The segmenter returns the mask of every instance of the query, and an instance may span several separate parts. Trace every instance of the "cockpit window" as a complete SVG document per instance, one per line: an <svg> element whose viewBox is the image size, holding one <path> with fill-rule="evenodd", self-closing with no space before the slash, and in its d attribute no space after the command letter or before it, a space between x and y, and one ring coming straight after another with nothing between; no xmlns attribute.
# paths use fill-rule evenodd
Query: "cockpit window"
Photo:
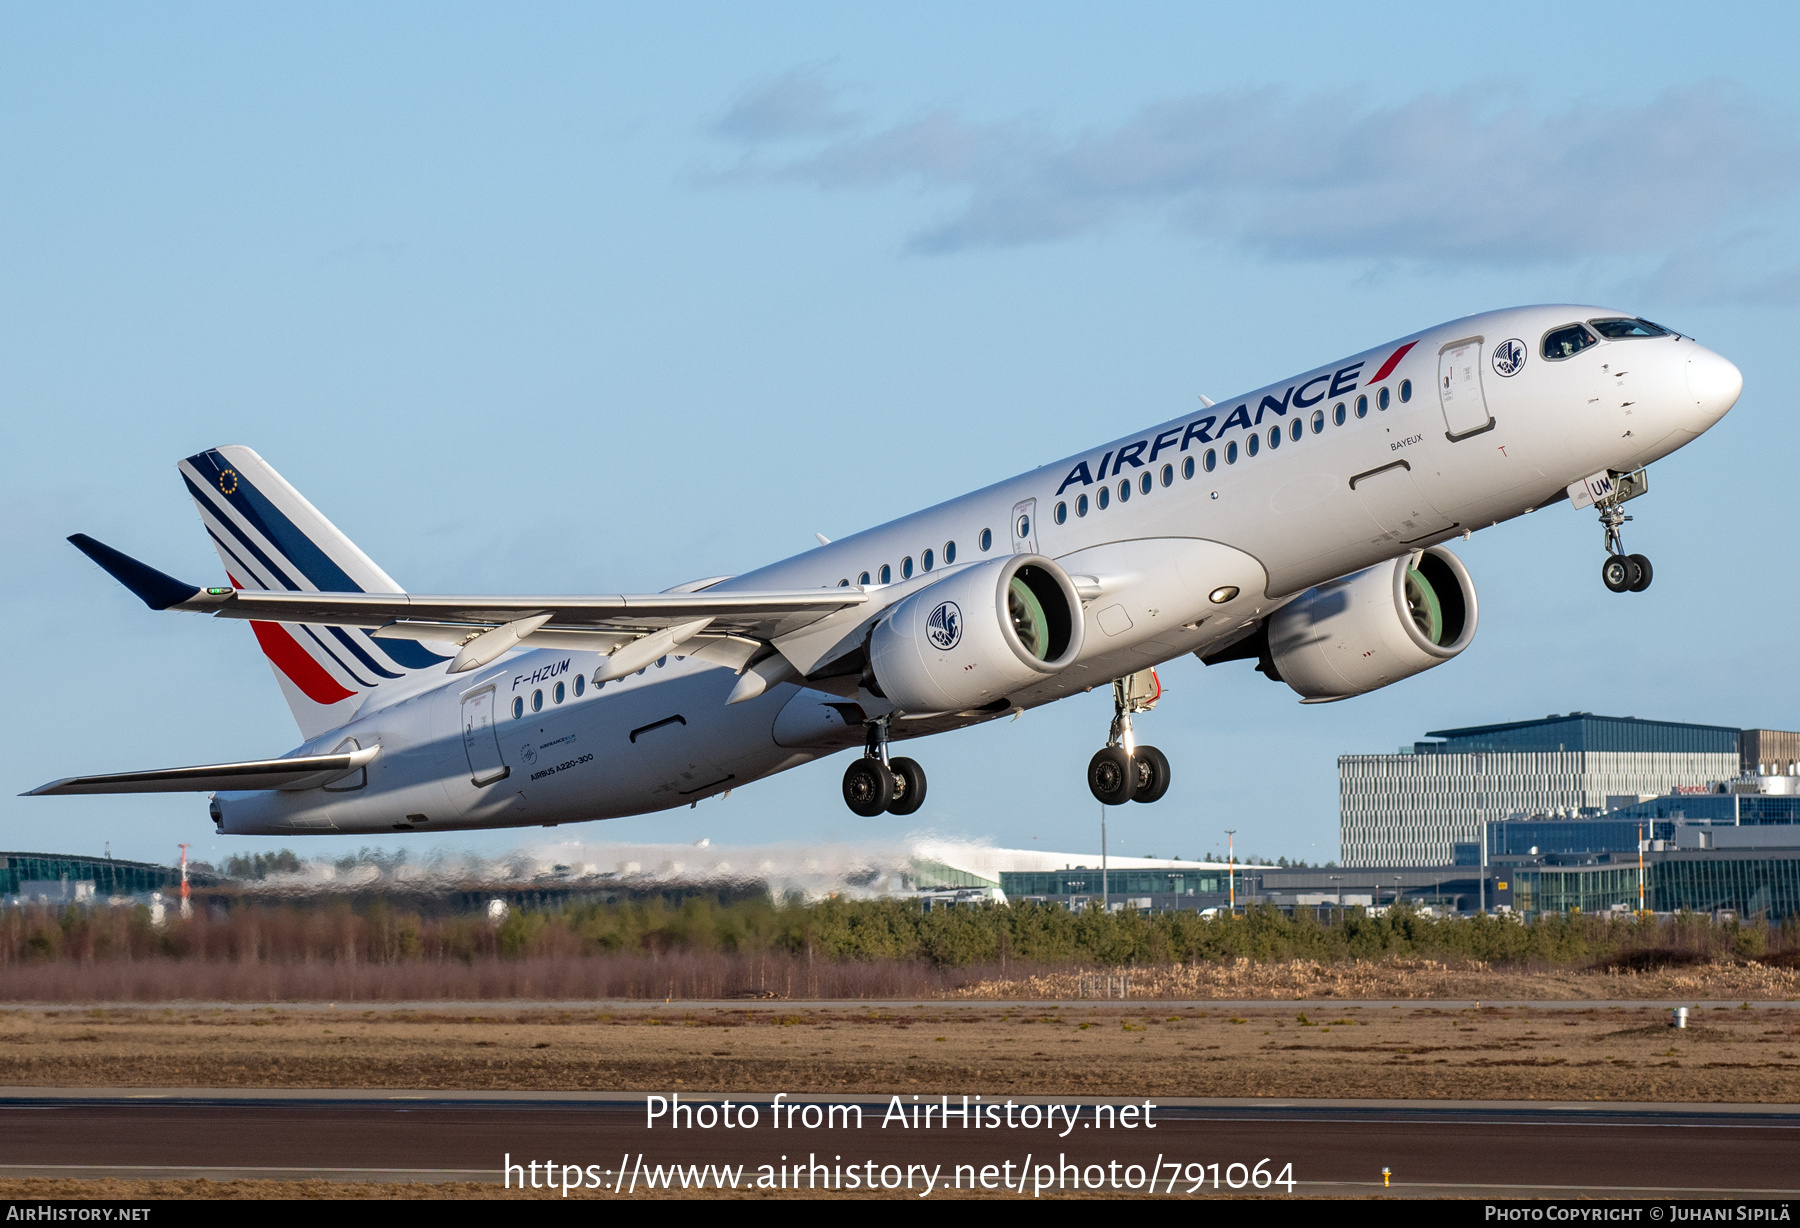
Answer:
<svg viewBox="0 0 1800 1228"><path fill-rule="evenodd" d="M1543 357L1549 360L1566 359L1598 343L1597 338L1582 324L1573 324L1549 332L1544 337L1542 347Z"/></svg>
<svg viewBox="0 0 1800 1228"><path fill-rule="evenodd" d="M1633 318L1613 318L1588 321L1594 330L1607 339L1622 339L1656 337L1669 335L1669 330L1645 320Z"/></svg>

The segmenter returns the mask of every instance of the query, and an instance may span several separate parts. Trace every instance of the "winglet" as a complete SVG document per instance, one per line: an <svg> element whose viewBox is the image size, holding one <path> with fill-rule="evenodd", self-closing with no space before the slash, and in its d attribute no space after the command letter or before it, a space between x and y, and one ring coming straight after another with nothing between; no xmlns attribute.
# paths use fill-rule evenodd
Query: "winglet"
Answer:
<svg viewBox="0 0 1800 1228"><path fill-rule="evenodd" d="M154 610L165 610L188 601L201 593L200 589L161 572L87 535L77 533L66 539Z"/></svg>

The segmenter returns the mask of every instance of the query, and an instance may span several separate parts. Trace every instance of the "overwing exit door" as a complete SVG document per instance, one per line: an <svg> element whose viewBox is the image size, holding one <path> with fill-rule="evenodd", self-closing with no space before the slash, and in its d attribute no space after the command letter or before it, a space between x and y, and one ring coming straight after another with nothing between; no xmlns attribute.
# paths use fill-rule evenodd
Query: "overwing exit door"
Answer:
<svg viewBox="0 0 1800 1228"><path fill-rule="evenodd" d="M1448 344L1440 352L1438 379L1441 409L1445 420L1447 438L1454 442L1486 431L1494 425L1485 402L1481 378L1483 339L1478 337Z"/></svg>
<svg viewBox="0 0 1800 1228"><path fill-rule="evenodd" d="M506 778L511 771L502 759L495 725L496 689L490 686L463 697L461 709L463 741L470 768L472 783L479 786Z"/></svg>
<svg viewBox="0 0 1800 1228"><path fill-rule="evenodd" d="M1011 529L1012 549L1015 554L1024 553L1037 554L1035 512L1035 499L1027 499L1018 503L1013 507Z"/></svg>

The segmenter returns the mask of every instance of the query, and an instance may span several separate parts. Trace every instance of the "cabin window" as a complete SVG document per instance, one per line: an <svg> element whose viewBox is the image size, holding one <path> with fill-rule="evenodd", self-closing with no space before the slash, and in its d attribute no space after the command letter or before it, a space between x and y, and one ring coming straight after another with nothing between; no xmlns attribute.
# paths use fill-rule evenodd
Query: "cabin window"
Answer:
<svg viewBox="0 0 1800 1228"><path fill-rule="evenodd" d="M953 541L947 541L943 548L943 558L946 566L954 564L956 557L956 543Z"/></svg>
<svg viewBox="0 0 1800 1228"><path fill-rule="evenodd" d="M1660 326L1641 319L1614 318L1588 321L1593 329L1603 337L1614 340L1667 336L1669 331Z"/></svg>
<svg viewBox="0 0 1800 1228"><path fill-rule="evenodd" d="M1333 420L1336 425L1341 426L1345 424L1347 416L1345 403L1339 403L1334 406L1333 413Z"/></svg>
<svg viewBox="0 0 1800 1228"><path fill-rule="evenodd" d="M1401 381L1399 392L1399 397L1402 403L1406 403L1411 400L1413 389L1412 383L1409 379Z"/></svg>
<svg viewBox="0 0 1800 1228"><path fill-rule="evenodd" d="M1253 457L1259 453L1260 449L1260 435L1256 434L1250 434L1245 441L1245 447L1247 455Z"/></svg>
<svg viewBox="0 0 1800 1228"><path fill-rule="evenodd" d="M1359 419L1366 417L1368 410L1368 399L1366 395L1360 395L1356 398L1355 405L1355 414Z"/></svg>
<svg viewBox="0 0 1800 1228"><path fill-rule="evenodd" d="M990 548L992 543L992 537L991 530L984 528L979 535L978 542L979 549L983 552L987 552Z"/></svg>
<svg viewBox="0 0 1800 1228"><path fill-rule="evenodd" d="M1161 473L1161 481L1163 486L1167 487L1172 485L1174 478L1174 470L1173 466L1169 464L1165 464L1162 468Z"/></svg>
<svg viewBox="0 0 1800 1228"><path fill-rule="evenodd" d="M1297 417L1290 422L1289 431L1290 438L1294 441L1299 441L1302 437L1304 426L1303 422Z"/></svg>
<svg viewBox="0 0 1800 1228"><path fill-rule="evenodd" d="M1131 479L1124 479L1119 483L1118 496L1119 501L1123 503L1130 499L1132 491L1132 483Z"/></svg>
<svg viewBox="0 0 1800 1228"><path fill-rule="evenodd" d="M1320 410L1314 410L1311 417L1311 427L1314 434L1320 433L1324 430L1325 420L1324 412Z"/></svg>
<svg viewBox="0 0 1800 1228"><path fill-rule="evenodd" d="M518 719L522 718L524 711L524 701L523 697L515 697L512 702L512 714L514 719Z"/></svg>
<svg viewBox="0 0 1800 1228"><path fill-rule="evenodd" d="M533 690L531 698L531 708L533 712L541 711L543 704L543 693L541 689Z"/></svg>
<svg viewBox="0 0 1800 1228"><path fill-rule="evenodd" d="M889 565L883 564L879 570L879 584L886 585L891 582L891 569Z"/></svg>
<svg viewBox="0 0 1800 1228"><path fill-rule="evenodd" d="M844 578L839 581L838 587L848 587L850 582L847 578Z"/></svg>
<svg viewBox="0 0 1800 1228"><path fill-rule="evenodd" d="M1076 501L1076 513L1077 517L1084 517L1088 512L1089 505L1087 494L1080 494Z"/></svg>
<svg viewBox="0 0 1800 1228"><path fill-rule="evenodd" d="M1235 464L1238 458L1239 448L1236 441L1232 441L1227 444L1225 452L1225 460L1228 465Z"/></svg>
<svg viewBox="0 0 1800 1228"><path fill-rule="evenodd" d="M1542 356L1548 360L1561 360L1572 356L1598 343L1597 338L1581 324L1574 324L1547 332L1542 343Z"/></svg>
<svg viewBox="0 0 1800 1228"><path fill-rule="evenodd" d="M1388 388L1384 386L1378 392L1377 400L1379 409L1386 410L1390 404L1390 392Z"/></svg>
<svg viewBox="0 0 1800 1228"><path fill-rule="evenodd" d="M1153 485L1153 476L1148 470L1139 477L1139 488L1141 493L1147 494L1151 492Z"/></svg>
<svg viewBox="0 0 1800 1228"><path fill-rule="evenodd" d="M1183 460L1182 467L1182 474L1184 479L1191 479L1194 475L1196 469L1194 457L1190 455ZM1209 450L1208 454L1209 458L1212 454Z"/></svg>
<svg viewBox="0 0 1800 1228"><path fill-rule="evenodd" d="M859 574L857 582L859 586L865 587L869 585L871 578L870 572L864 571Z"/></svg>
<svg viewBox="0 0 1800 1228"><path fill-rule="evenodd" d="M932 549L927 548L922 555L922 567L925 572L929 572L933 569L935 562L935 555Z"/></svg>
<svg viewBox="0 0 1800 1228"><path fill-rule="evenodd" d="M903 559L901 566L901 574L903 579L909 579L913 576L914 564L911 556L908 556Z"/></svg>
<svg viewBox="0 0 1800 1228"><path fill-rule="evenodd" d="M1053 517L1056 524L1060 525L1066 523L1067 515L1067 507L1066 503L1059 501L1055 506L1053 513Z"/></svg>
<svg viewBox="0 0 1800 1228"><path fill-rule="evenodd" d="M552 693L552 699L555 704L561 704L564 700L566 696L565 684L559 681L554 687Z"/></svg>
<svg viewBox="0 0 1800 1228"><path fill-rule="evenodd" d="M574 680L573 685L573 690L575 698L580 698L584 693L586 684L585 679L585 675L577 675Z"/></svg>
<svg viewBox="0 0 1800 1228"><path fill-rule="evenodd" d="M1110 498L1110 487L1103 486L1098 489L1096 496L1096 505L1099 510L1104 510L1109 506Z"/></svg>

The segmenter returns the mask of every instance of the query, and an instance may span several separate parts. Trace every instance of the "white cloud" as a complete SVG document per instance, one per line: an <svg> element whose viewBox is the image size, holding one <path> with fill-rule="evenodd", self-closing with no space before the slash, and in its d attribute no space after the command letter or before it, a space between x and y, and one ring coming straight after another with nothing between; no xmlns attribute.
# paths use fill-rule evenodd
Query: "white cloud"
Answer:
<svg viewBox="0 0 1800 1228"><path fill-rule="evenodd" d="M906 185L958 201L946 216L917 230L908 241L913 250L937 253L1059 240L1145 217L1200 238L1290 260L1342 259L1458 266L1501 266L1663 256L1752 218L1786 197L1800 173L1800 149L1791 119L1729 86L1715 83L1668 91L1644 103L1581 104L1547 115L1489 89L1422 95L1394 104L1370 105L1351 95L1297 97L1278 89L1200 94L1150 103L1117 125L1065 135L1031 119L979 123L947 110L883 128L828 130L811 120L814 146L791 156L746 163L764 177L844 190ZM809 77L776 92L807 98L794 114L843 117L823 80ZM798 119L780 131L800 132Z"/></svg>
<svg viewBox="0 0 1800 1228"><path fill-rule="evenodd" d="M714 126L718 135L752 144L838 133L856 124L857 116L838 107L836 94L816 68L799 68L740 92Z"/></svg>

